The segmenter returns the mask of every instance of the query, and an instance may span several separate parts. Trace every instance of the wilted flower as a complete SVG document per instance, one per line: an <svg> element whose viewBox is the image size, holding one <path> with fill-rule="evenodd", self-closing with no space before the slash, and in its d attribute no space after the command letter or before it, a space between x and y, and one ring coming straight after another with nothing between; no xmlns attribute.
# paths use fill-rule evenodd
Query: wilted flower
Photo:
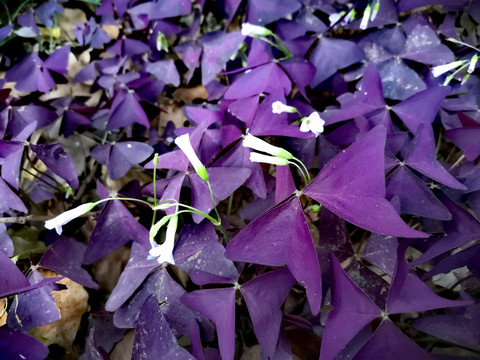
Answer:
<svg viewBox="0 0 480 360"><path fill-rule="evenodd" d="M305 132L311 131L312 132L317 136L324 131L324 126L325 122L320 116L318 112L312 112L307 118L303 119L303 120L300 127L300 131Z"/></svg>
<svg viewBox="0 0 480 360"><path fill-rule="evenodd" d="M276 101L272 103L272 112L276 114L289 113L294 113L298 111L295 107L284 104L280 101Z"/></svg>
<svg viewBox="0 0 480 360"><path fill-rule="evenodd" d="M241 34L245 36L267 36L272 34L271 30L267 28L258 25L254 25L249 23L243 23L242 25Z"/></svg>
<svg viewBox="0 0 480 360"><path fill-rule="evenodd" d="M189 134L185 134L180 136L175 139L175 143L185 154L197 173L204 181L208 181L208 174L205 167L201 162L193 149L189 139Z"/></svg>
<svg viewBox="0 0 480 360"><path fill-rule="evenodd" d="M243 146L275 156L281 158L288 160L293 159L293 155L285 149L278 147L272 145L267 142L256 137L248 133L244 138L243 142Z"/></svg>
<svg viewBox="0 0 480 360"><path fill-rule="evenodd" d="M62 226L74 219L88 212L92 209L98 204L95 203L86 203L65 212L56 217L45 222L45 228L50 230L54 228L59 235L62 233Z"/></svg>

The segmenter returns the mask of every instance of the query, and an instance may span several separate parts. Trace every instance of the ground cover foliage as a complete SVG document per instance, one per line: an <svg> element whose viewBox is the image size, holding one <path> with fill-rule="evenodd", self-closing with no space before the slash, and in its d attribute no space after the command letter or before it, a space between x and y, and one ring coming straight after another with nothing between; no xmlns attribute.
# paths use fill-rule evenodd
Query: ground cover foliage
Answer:
<svg viewBox="0 0 480 360"><path fill-rule="evenodd" d="M298 0L133 0L1 2L0 21L0 212L0 354L3 359L261 359L474 359L480 357L479 257L480 253L480 82L477 69L480 2L465 0L388 0L370 1Z"/></svg>

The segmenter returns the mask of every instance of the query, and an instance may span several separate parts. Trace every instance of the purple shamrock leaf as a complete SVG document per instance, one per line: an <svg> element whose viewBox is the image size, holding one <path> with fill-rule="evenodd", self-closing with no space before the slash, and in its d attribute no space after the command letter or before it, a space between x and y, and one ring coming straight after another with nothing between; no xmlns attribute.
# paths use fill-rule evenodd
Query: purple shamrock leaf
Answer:
<svg viewBox="0 0 480 360"><path fill-rule="evenodd" d="M61 290L58 285L53 283L45 286L18 294L15 298L8 313L7 320L7 324L10 329L26 332L37 326L46 324L60 319L60 312L56 305L51 292L55 290ZM38 270L33 270L28 277L28 280L32 286L46 279Z"/></svg>
<svg viewBox="0 0 480 360"><path fill-rule="evenodd" d="M16 359L43 360L48 356L49 352L48 348L34 337L4 328L0 328L0 352L5 359Z"/></svg>
<svg viewBox="0 0 480 360"><path fill-rule="evenodd" d="M339 70L361 61L364 58L364 54L360 47L351 41L347 40L322 37L312 54L311 61L317 70L311 84L311 88L315 87L333 75Z"/></svg>
<svg viewBox="0 0 480 360"><path fill-rule="evenodd" d="M133 345L132 358L135 359L146 358L162 360L174 359L185 360L195 360L193 356L186 350L178 345L177 340L169 325L161 311L161 306L169 306L161 304L154 293L147 298L143 305L135 329L135 336Z"/></svg>
<svg viewBox="0 0 480 360"><path fill-rule="evenodd" d="M229 196L239 187L243 184L250 175L250 170L243 168L234 168L212 167L207 169L212 189L215 205ZM208 214L213 208L211 196L206 182L202 180L198 174L191 172L189 176L192 189L192 206ZM200 223L205 218L201 215L197 214L192 214L192 217L196 223Z"/></svg>
<svg viewBox="0 0 480 360"><path fill-rule="evenodd" d="M219 346L222 360L233 360L235 352L235 294L236 290L233 288L226 288L224 289L211 289L194 291L183 295L181 299L184 304L208 317L215 325L217 330Z"/></svg>
<svg viewBox="0 0 480 360"><path fill-rule="evenodd" d="M405 224L392 206L385 198L384 159L386 132L385 127L380 125L376 127L356 141L346 150L338 154L325 166L317 177L303 190L304 194L314 199L339 216L352 223L368 230L382 234L405 237L428 237L424 233L412 229ZM369 171L365 171L368 167Z"/></svg>
<svg viewBox="0 0 480 360"><path fill-rule="evenodd" d="M409 214L441 220L450 220L452 216L440 200L438 200L428 186L416 176L406 166L400 166L390 174L386 181L386 195L389 200L395 196L400 202L400 214Z"/></svg>
<svg viewBox="0 0 480 360"><path fill-rule="evenodd" d="M368 261L390 276L393 276L395 268L398 243L398 238L372 233L369 238L368 242L363 252L363 257Z"/></svg>
<svg viewBox="0 0 480 360"><path fill-rule="evenodd" d="M45 268L67 277L70 279L83 286L94 289L98 289L98 285L92 279L89 273L81 267L86 249L86 245L77 241L73 238L67 237L59 237L44 254L38 264L40 267Z"/></svg>
<svg viewBox="0 0 480 360"><path fill-rule="evenodd" d="M117 284L109 297L105 306L105 310L112 312L116 310L125 303L126 300L135 292L151 271L160 265L155 260L148 260L149 251L150 247L147 247L135 241L132 245L130 257L125 268L121 274Z"/></svg>
<svg viewBox="0 0 480 360"><path fill-rule="evenodd" d="M453 177L436 159L436 154L435 139L433 134L433 130L430 125L421 124L417 129L415 137L408 150L404 160L405 164L413 168L423 174L443 184L455 189L466 190L467 188Z"/></svg>
<svg viewBox="0 0 480 360"><path fill-rule="evenodd" d="M54 22L55 14L63 14L64 10L62 6L58 2L54 0L49 0L42 4L35 9L35 13L43 24L48 28L54 27Z"/></svg>
<svg viewBox="0 0 480 360"><path fill-rule="evenodd" d="M424 317L416 320L412 325L417 329L423 332L449 342L478 351L480 351L480 304L473 304L468 306L461 313L451 314L443 314Z"/></svg>
<svg viewBox="0 0 480 360"><path fill-rule="evenodd" d="M442 102L451 90L447 87L431 87L427 89L416 93L400 103L392 107L392 111L399 117L412 133L416 134L419 126L423 123L427 128L432 123L439 109ZM428 103L428 107L424 105Z"/></svg>
<svg viewBox="0 0 480 360"><path fill-rule="evenodd" d="M57 143L58 144L44 144L38 145L30 144L30 148L37 156L50 170L63 179L74 189L78 189L79 183L74 163L72 157L64 151L62 145Z"/></svg>
<svg viewBox="0 0 480 360"><path fill-rule="evenodd" d="M23 155L24 146L23 142L0 140L0 164L2 167L1 174L3 179L16 189L18 190L20 169L20 165Z"/></svg>
<svg viewBox="0 0 480 360"><path fill-rule="evenodd" d="M276 169L275 200L275 204L278 204L291 195L296 190L294 181L289 166L277 166Z"/></svg>
<svg viewBox="0 0 480 360"><path fill-rule="evenodd" d="M437 196L448 209L452 216L452 220L443 222L443 224L446 236L440 238L418 258L412 263L415 265L420 264L433 258L445 252L466 244L480 237L480 222L473 215L442 192L436 192Z"/></svg>
<svg viewBox="0 0 480 360"><path fill-rule="evenodd" d="M213 334L210 324L204 316L197 312L190 309L182 303L181 299L182 295L186 294L184 289L172 279L165 268L160 268L148 277L148 278L139 291L132 297L130 301L117 310L114 315L114 322L117 327L122 328L130 328L135 326L139 318L140 312L147 298L154 294L157 302L163 304L159 309L165 317L170 327L176 336L185 335L189 335L191 330L190 324L198 321L201 326L202 333L207 341L212 340Z"/></svg>
<svg viewBox="0 0 480 360"><path fill-rule="evenodd" d="M28 211L24 204L20 199L9 187L0 176L0 213L8 212L12 209L22 212L27 213Z"/></svg>
<svg viewBox="0 0 480 360"><path fill-rule="evenodd" d="M460 112L456 113L464 125L460 128L450 129L445 132L445 136L461 149L463 150L466 158L470 161L474 161L480 154L480 141L477 140L480 138L480 123L479 123L470 117Z"/></svg>
<svg viewBox="0 0 480 360"><path fill-rule="evenodd" d="M147 53L150 49L148 45L143 42L142 41L126 37L118 39L112 46L110 46L107 50L111 55L120 57L125 56L130 58L136 55Z"/></svg>
<svg viewBox="0 0 480 360"><path fill-rule="evenodd" d="M145 71L155 76L156 79L160 80L166 84L171 84L177 88L180 84L180 76L173 60L171 58L166 60L162 60L160 61L147 63L145 67Z"/></svg>
<svg viewBox="0 0 480 360"><path fill-rule="evenodd" d="M203 49L201 64L202 72L202 84L206 85L221 71L232 56L236 54L244 39L244 36L239 31L227 33L220 31L209 33L200 38L199 41L202 45Z"/></svg>
<svg viewBox="0 0 480 360"><path fill-rule="evenodd" d="M153 3L152 8L149 16L151 20L155 20L167 18L190 14L192 5L191 1L185 0L180 0L173 3L167 0L158 0Z"/></svg>
<svg viewBox="0 0 480 360"><path fill-rule="evenodd" d="M408 246L408 242L404 241L399 246L397 252L397 261L393 279L388 296L386 309L389 314L395 314L409 312L417 312L440 308L463 306L471 304L471 301L454 301L443 298L434 293L431 289L414 274L411 273L405 257L405 251Z"/></svg>
<svg viewBox="0 0 480 360"><path fill-rule="evenodd" d="M30 10L18 16L17 19L18 24L22 27L14 32L18 35L22 37L35 37L41 35L35 21L34 14L33 10L30 7Z"/></svg>
<svg viewBox="0 0 480 360"><path fill-rule="evenodd" d="M149 121L144 109L140 104L138 96L131 90L127 91L121 91L117 93L112 104L112 107L108 122L106 129L111 130L117 129L122 127L126 127L135 123L142 125L147 128L149 128Z"/></svg>
<svg viewBox="0 0 480 360"><path fill-rule="evenodd" d="M139 163L145 160L153 153L154 149L150 146L143 143L131 141L127 141L123 142L117 142L112 145L104 144L106 145L99 145L92 150L92 157L98 162L107 166L109 177L112 179L118 179L127 173L131 166Z"/></svg>
<svg viewBox="0 0 480 360"><path fill-rule="evenodd" d="M403 360L408 353L408 358L414 360L428 360L432 357L427 353L398 329L390 320L384 320L377 329L368 341L353 358L356 360L365 360L375 358L378 354L382 354L382 359L389 360Z"/></svg>
<svg viewBox="0 0 480 360"><path fill-rule="evenodd" d="M0 267L2 270L0 273L0 298L8 296L13 294L17 294L39 288L46 285L50 284L62 279L61 277L43 279L32 284L29 281L22 273L7 255L0 251Z"/></svg>
<svg viewBox="0 0 480 360"><path fill-rule="evenodd" d="M148 230L141 225L121 202L117 200L114 200L109 202L94 228L89 240L83 261L84 264L91 264L98 260L109 253L133 240L149 248L149 241Z"/></svg>
<svg viewBox="0 0 480 360"><path fill-rule="evenodd" d="M467 266L470 271L476 276L478 277L480 265L477 261L480 255L480 244L475 244L448 257L440 261L433 266L433 268L423 275L422 280L428 279L437 274L442 273L447 273L452 270L460 267Z"/></svg>
<svg viewBox="0 0 480 360"><path fill-rule="evenodd" d="M7 231L7 228L5 224L0 224L0 252L2 252L9 257L13 256L14 252L14 246L12 241Z"/></svg>
<svg viewBox="0 0 480 360"><path fill-rule="evenodd" d="M209 283L233 283L237 280L239 275L233 263L224 257L225 249L218 241L218 237L211 222L203 222L198 225L190 223L184 225L177 241L174 253L175 265L180 268L188 272L192 281L200 286Z"/></svg>
<svg viewBox="0 0 480 360"><path fill-rule="evenodd" d="M334 359L341 351L355 336L363 327L381 314L380 310L366 294L355 285L342 269L336 257L332 254L330 258L333 282L332 289L332 302L333 310L329 313L322 340L320 360L325 360ZM348 326L343 325L348 324Z"/></svg>
<svg viewBox="0 0 480 360"><path fill-rule="evenodd" d="M226 248L226 255L230 260L249 262L272 266L282 266L287 265L293 275L306 289L312 313L316 314L320 309L322 295L320 269L313 241L300 202L297 197L293 197L288 200L276 206L257 219L251 222L238 233Z"/></svg>
<svg viewBox="0 0 480 360"><path fill-rule="evenodd" d="M280 269L257 277L240 287L240 290L245 300L255 331L256 336L262 348L263 358L274 358L275 352L279 338L279 334L282 315L281 306L291 288L295 283L295 279L287 269Z"/></svg>
<svg viewBox="0 0 480 360"><path fill-rule="evenodd" d="M224 98L228 100L242 99L261 94L262 93L269 93L274 91L283 93L284 96L291 92L291 81L279 65L273 62L271 63L259 66L252 70L237 78L225 93Z"/></svg>
<svg viewBox="0 0 480 360"><path fill-rule="evenodd" d="M49 71L53 71L62 74L66 74L70 50L70 46L64 46L53 53L43 62L36 53L32 53L20 62L8 70L5 77L7 81L15 81L17 90L28 92L39 91L46 93L57 86Z"/></svg>
<svg viewBox="0 0 480 360"><path fill-rule="evenodd" d="M289 14L293 13L300 9L301 5L297 0L248 0L248 7L247 22L254 24L266 25L271 23L284 17Z"/></svg>

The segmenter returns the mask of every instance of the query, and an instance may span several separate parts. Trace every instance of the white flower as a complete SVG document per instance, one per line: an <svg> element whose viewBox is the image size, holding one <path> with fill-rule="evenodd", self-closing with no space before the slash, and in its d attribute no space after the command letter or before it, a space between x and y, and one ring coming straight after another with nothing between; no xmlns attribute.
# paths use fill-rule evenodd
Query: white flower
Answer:
<svg viewBox="0 0 480 360"><path fill-rule="evenodd" d="M447 64L436 66L432 68L432 75L435 77L437 77L451 70L455 69L463 64L465 62L462 60L458 60L460 61L455 61Z"/></svg>
<svg viewBox="0 0 480 360"><path fill-rule="evenodd" d="M208 174L205 167L201 162L194 151L189 139L189 134L185 134L180 136L175 139L175 143L185 154L197 173L204 181L208 181Z"/></svg>
<svg viewBox="0 0 480 360"><path fill-rule="evenodd" d="M371 6L372 5L368 4L364 11L364 12L361 23L359 27L360 29L364 30L367 28L370 17L372 12L371 11Z"/></svg>
<svg viewBox="0 0 480 360"><path fill-rule="evenodd" d="M242 25L241 34L245 36L267 36L272 34L272 32L267 28L258 25L254 25L249 23L243 23Z"/></svg>
<svg viewBox="0 0 480 360"><path fill-rule="evenodd" d="M303 119L303 120L300 127L300 131L305 132L311 131L312 132L317 136L324 131L324 126L325 122L320 116L318 112L312 112L307 118Z"/></svg>
<svg viewBox="0 0 480 360"><path fill-rule="evenodd" d="M370 19L370 21L374 21L379 11L380 4L380 0L377 0L377 1L374 6L373 9Z"/></svg>
<svg viewBox="0 0 480 360"><path fill-rule="evenodd" d="M272 103L272 112L276 114L289 113L293 113L297 112L297 109L295 107L284 104L280 101L276 101Z"/></svg>
<svg viewBox="0 0 480 360"><path fill-rule="evenodd" d="M469 75L470 74L474 72L478 59L478 55L476 54L474 55L473 55L470 61L470 63L467 71Z"/></svg>
<svg viewBox="0 0 480 360"><path fill-rule="evenodd" d="M254 162L267 163L277 165L288 165L289 161L285 159L274 156L271 156L253 152L251 152L250 155L250 161Z"/></svg>
<svg viewBox="0 0 480 360"><path fill-rule="evenodd" d="M243 142L243 146L259 151L264 152L271 155L288 160L293 159L293 155L285 149L274 146L265 141L258 138L248 133L244 138Z"/></svg>
<svg viewBox="0 0 480 360"><path fill-rule="evenodd" d="M96 203L87 203L79 206L75 208L65 212L54 218L45 222L45 228L50 230L54 228L59 235L62 233L62 226L74 219L88 212L96 206Z"/></svg>
<svg viewBox="0 0 480 360"><path fill-rule="evenodd" d="M178 215L175 215L170 218L167 228L165 240L163 244L159 245L151 239L150 240L152 247L149 252L149 258L157 258L157 262L160 264L167 262L175 266L175 262L173 256L173 252L175 241L175 235L178 223Z"/></svg>

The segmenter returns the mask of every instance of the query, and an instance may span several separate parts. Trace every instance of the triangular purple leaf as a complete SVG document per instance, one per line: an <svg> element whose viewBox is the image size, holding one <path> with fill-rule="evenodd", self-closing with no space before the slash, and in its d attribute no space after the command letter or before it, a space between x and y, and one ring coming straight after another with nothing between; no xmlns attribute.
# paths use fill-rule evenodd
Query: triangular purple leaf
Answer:
<svg viewBox="0 0 480 360"><path fill-rule="evenodd" d="M178 345L177 340L160 309L163 305L159 303L155 294L151 294L146 300L141 310L135 329L135 336L133 344L132 359L146 358L162 360L174 359L185 360L194 360L193 356L186 350Z"/></svg>
<svg viewBox="0 0 480 360"><path fill-rule="evenodd" d="M181 299L184 304L193 309L203 314L211 320L215 325L217 329L219 348L223 360L233 360L235 352L235 288L226 288L224 289L217 289L199 290L184 294Z"/></svg>
<svg viewBox="0 0 480 360"><path fill-rule="evenodd" d="M108 205L100 217L90 237L85 254L83 264L91 264L109 253L133 240L147 247L149 246L149 241L148 230L143 227L132 215L124 205L119 200L112 200Z"/></svg>
<svg viewBox="0 0 480 360"><path fill-rule="evenodd" d="M371 321L379 316L381 311L366 294L355 285L342 269L336 257L332 254L330 257L332 272L333 283L332 288L332 302L333 310L329 313L322 340L320 360L333 360L340 352L355 336L361 329ZM349 326L344 326L347 322Z"/></svg>
<svg viewBox="0 0 480 360"><path fill-rule="evenodd" d="M262 348L262 353L264 358L274 358L276 347L278 341L282 315L281 306L291 288L295 283L295 279L287 269L280 269L257 277L240 287L240 290L245 300L255 331L256 336Z"/></svg>
<svg viewBox="0 0 480 360"><path fill-rule="evenodd" d="M339 216L352 223L368 230L382 234L405 237L426 237L426 234L412 229L405 224L392 206L385 198L384 161L384 153L386 134L385 126L377 126L354 143L346 150L338 154L325 166L317 177L303 190L304 194L316 200ZM368 167L368 172L364 171Z"/></svg>

